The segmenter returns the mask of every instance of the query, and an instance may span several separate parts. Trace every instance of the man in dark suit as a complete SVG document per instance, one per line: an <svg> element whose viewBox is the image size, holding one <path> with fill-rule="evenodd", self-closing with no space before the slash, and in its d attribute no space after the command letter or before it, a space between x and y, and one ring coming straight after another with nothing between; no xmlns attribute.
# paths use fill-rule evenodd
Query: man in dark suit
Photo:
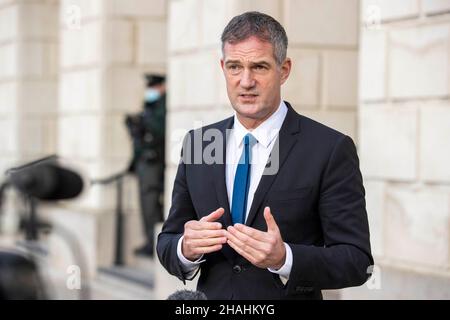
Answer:
<svg viewBox="0 0 450 320"><path fill-rule="evenodd" d="M197 289L205 293L208 299L322 299L321 289L334 289L363 284L369 277L368 269L373 264L362 180L355 145L349 137L299 114L286 102L281 99L280 87L288 79L292 62L286 55L288 40L283 27L271 17L257 12L247 12L232 19L223 31L222 38L223 57L221 63L227 85L228 96L235 112L234 116L217 123L189 132L184 141L182 155L175 180L169 215L158 238L157 250L160 261L169 272L183 281L192 279L201 270Z"/></svg>

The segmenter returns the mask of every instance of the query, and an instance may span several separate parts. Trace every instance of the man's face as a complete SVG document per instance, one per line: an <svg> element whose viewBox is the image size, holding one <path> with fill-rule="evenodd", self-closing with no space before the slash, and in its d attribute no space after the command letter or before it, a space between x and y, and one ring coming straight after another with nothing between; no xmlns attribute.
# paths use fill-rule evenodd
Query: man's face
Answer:
<svg viewBox="0 0 450 320"><path fill-rule="evenodd" d="M236 44L225 43L224 48L224 56L221 61L221 65L226 79L228 96L233 107L237 113L238 118L246 126L254 128L269 117L278 108L280 101L280 91L281 85L285 82L289 75L291 64L290 59L286 59L281 66L278 66L274 57L273 47L270 43L261 41L255 37L251 37Z"/></svg>

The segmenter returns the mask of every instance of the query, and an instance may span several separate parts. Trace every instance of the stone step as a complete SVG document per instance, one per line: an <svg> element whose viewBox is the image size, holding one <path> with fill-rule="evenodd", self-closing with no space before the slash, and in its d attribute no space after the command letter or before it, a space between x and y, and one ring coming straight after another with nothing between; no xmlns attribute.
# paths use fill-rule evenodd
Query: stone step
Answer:
<svg viewBox="0 0 450 320"><path fill-rule="evenodd" d="M151 289L153 289L154 285L154 279L153 270L149 269L145 270L145 269L127 266L112 266L114 267L102 268L98 268L98 275L111 277L135 284L136 285Z"/></svg>
<svg viewBox="0 0 450 320"><path fill-rule="evenodd" d="M138 268L126 266L119 267L115 266L114 267L104 268L99 268L96 278L92 281L90 286L91 292L91 299L96 300L112 299L123 300L147 300L154 299L154 278L152 270L143 270Z"/></svg>
<svg viewBox="0 0 450 320"><path fill-rule="evenodd" d="M134 267L134 268L153 273L155 268L155 264L157 264L160 262L155 258L142 256L136 255L133 259L129 264L130 266Z"/></svg>

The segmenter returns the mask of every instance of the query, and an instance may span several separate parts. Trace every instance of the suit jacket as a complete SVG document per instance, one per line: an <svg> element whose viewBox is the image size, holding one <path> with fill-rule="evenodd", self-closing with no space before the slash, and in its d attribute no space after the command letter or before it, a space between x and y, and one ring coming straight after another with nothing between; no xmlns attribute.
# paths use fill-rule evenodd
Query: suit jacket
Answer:
<svg viewBox="0 0 450 320"><path fill-rule="evenodd" d="M292 248L293 264L288 282L284 285L279 276L265 269L257 268L226 244L220 251L204 255L205 262L201 263L197 289L205 293L209 299L322 299L321 289L335 289L363 284L370 275L368 267L373 264L369 238L369 230L365 205L365 194L355 145L348 136L298 114L286 103L288 110L272 153L279 152L279 167L276 174L262 176L251 205L246 225L267 232L263 211L265 206L269 206L279 227L283 240ZM224 160L217 164L197 163L186 161L186 153L194 154L195 143L186 143L209 129L217 129L226 140L226 131L234 126L232 117L220 122L189 132L182 151L183 159L179 165L173 188L172 203L168 216L158 237L157 250L159 259L168 272L185 281L187 277L183 274L176 252L177 244L184 231L184 224L190 220L197 220L220 207L226 210L220 221L224 228L232 224L225 180L225 169ZM203 149L212 142L206 141L201 144ZM226 143L223 143L223 159L225 159Z"/></svg>

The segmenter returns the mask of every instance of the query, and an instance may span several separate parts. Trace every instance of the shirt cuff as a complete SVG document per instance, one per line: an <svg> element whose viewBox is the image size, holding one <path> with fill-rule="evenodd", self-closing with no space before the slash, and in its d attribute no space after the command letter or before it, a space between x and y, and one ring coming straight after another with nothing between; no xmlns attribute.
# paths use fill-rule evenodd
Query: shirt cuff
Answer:
<svg viewBox="0 0 450 320"><path fill-rule="evenodd" d="M177 255L180 262L180 264L184 273L187 273L187 276L189 276L195 272L201 263L205 261L206 260L202 260L203 256L203 255L196 260L195 261L191 261L186 258L182 253L182 242L184 238L184 236L182 236L179 240L177 246Z"/></svg>
<svg viewBox="0 0 450 320"><path fill-rule="evenodd" d="M285 262L283 266L277 270L271 268L267 268L270 272L278 274L282 279L284 284L286 283L289 278L292 267L293 258L292 253L292 251L290 247L287 243L284 243L286 250L286 257Z"/></svg>

